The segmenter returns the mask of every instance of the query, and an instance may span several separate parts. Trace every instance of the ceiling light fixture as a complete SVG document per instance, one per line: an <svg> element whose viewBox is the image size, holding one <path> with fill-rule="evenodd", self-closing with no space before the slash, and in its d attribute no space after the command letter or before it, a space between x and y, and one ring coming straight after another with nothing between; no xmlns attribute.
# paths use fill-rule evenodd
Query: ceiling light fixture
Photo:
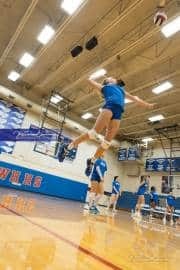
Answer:
<svg viewBox="0 0 180 270"><path fill-rule="evenodd" d="M154 139L150 137L146 137L148 138L143 138L142 141L143 142L145 143L153 141Z"/></svg>
<svg viewBox="0 0 180 270"><path fill-rule="evenodd" d="M86 113L80 117L84 119L86 120L89 119L93 117L92 113Z"/></svg>
<svg viewBox="0 0 180 270"><path fill-rule="evenodd" d="M180 31L180 16L177 17L168 23L164 25L161 29L161 31L164 35L167 38L175 34L179 31Z"/></svg>
<svg viewBox="0 0 180 270"><path fill-rule="evenodd" d="M8 76L8 79L14 82L19 79L20 75L20 74L15 71L11 71Z"/></svg>
<svg viewBox="0 0 180 270"><path fill-rule="evenodd" d="M40 43L45 44L43 45L47 44L54 35L55 34L55 30L49 25L46 25L42 30L38 36L37 39Z"/></svg>
<svg viewBox="0 0 180 270"><path fill-rule="evenodd" d="M127 98L125 98L125 104L132 103L133 101Z"/></svg>
<svg viewBox="0 0 180 270"><path fill-rule="evenodd" d="M163 83L153 89L152 90L153 93L158 94L159 94L168 90L172 88L174 86L168 81L167 81Z"/></svg>
<svg viewBox="0 0 180 270"><path fill-rule="evenodd" d="M89 78L90 79L94 80L99 78L105 75L107 72L105 69L100 69L98 70L92 74Z"/></svg>
<svg viewBox="0 0 180 270"><path fill-rule="evenodd" d="M72 15L80 6L83 2L85 0L63 0L62 5L61 3L61 8L67 13L70 15Z"/></svg>
<svg viewBox="0 0 180 270"><path fill-rule="evenodd" d="M51 102L55 104L56 104L63 100L63 96L62 98L60 95L56 94L51 97Z"/></svg>
<svg viewBox="0 0 180 270"><path fill-rule="evenodd" d="M151 118L150 116L149 121L154 122L159 121L164 119L164 116L162 115L157 115L152 117Z"/></svg>
<svg viewBox="0 0 180 270"><path fill-rule="evenodd" d="M34 60L34 57L30 54L26 52L25 54L24 52L24 54L19 61L20 64L27 68L28 67L29 67Z"/></svg>

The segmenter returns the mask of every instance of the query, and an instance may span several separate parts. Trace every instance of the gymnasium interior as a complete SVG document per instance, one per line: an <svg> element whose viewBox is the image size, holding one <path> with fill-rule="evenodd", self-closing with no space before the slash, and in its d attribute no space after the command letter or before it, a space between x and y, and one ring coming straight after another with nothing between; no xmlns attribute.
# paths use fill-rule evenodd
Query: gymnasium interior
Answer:
<svg viewBox="0 0 180 270"><path fill-rule="evenodd" d="M155 0L0 0L0 170L0 270L146 270L179 270L180 264L180 0L159 1ZM126 98L125 109L118 132L103 157L109 166L104 178L104 192L98 206L101 214L91 215L88 210L90 186L91 181L85 174L86 160L92 156L104 138L104 132L93 139L79 145L76 152L66 157L63 163L58 161L58 151L62 144L70 142L78 136L91 130L102 109L104 102L103 96L98 94L88 82L90 77L100 84L108 75L125 81L125 90L132 95L137 96L147 102L154 104L154 108L148 109L140 106ZM137 192L141 179L148 176L150 180L144 203L141 207L139 216L134 214L138 197ZM112 190L112 183L114 176L119 176L121 192L116 205L116 211L107 210ZM154 209L150 205L150 189L154 185L158 194L158 204ZM167 197L171 191L174 199L174 206L171 213L167 211ZM45 136L49 136L54 139L44 140ZM38 130L44 130L44 136Z"/></svg>

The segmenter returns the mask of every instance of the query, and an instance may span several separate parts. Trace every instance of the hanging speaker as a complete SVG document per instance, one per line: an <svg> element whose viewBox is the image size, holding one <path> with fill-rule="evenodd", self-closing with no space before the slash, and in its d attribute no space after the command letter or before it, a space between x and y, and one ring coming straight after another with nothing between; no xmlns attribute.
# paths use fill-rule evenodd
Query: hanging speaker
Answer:
<svg viewBox="0 0 180 270"><path fill-rule="evenodd" d="M98 41L96 37L95 36L93 37L87 42L85 46L88 51L89 49L89 51L93 49L98 45Z"/></svg>
<svg viewBox="0 0 180 270"><path fill-rule="evenodd" d="M83 51L83 47L78 45L79 46L74 47L71 51L71 53L72 57L76 57Z"/></svg>

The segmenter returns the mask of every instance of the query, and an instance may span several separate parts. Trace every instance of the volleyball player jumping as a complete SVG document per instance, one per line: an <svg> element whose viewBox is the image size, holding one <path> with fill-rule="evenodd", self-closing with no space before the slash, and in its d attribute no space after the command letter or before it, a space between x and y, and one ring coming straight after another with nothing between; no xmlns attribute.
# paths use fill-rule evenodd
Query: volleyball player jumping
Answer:
<svg viewBox="0 0 180 270"><path fill-rule="evenodd" d="M105 102L93 128L86 133L81 135L78 137L68 145L66 144L62 144L59 150L58 158L60 162L63 162L65 158L69 153L73 149L77 149L78 145L83 142L89 140L96 139L99 134L105 130L106 132L104 139L99 146L96 151L93 158L88 163L90 166L92 161L102 156L106 150L110 147L112 141L116 135L119 129L120 125L120 121L122 117L124 111L125 103L125 98L135 102L138 105L150 109L152 109L154 105L142 100L142 99L137 96L132 95L125 90L125 83L121 80L116 79L112 77L109 77L104 80L103 84L98 83L95 81L90 79L88 80L89 84L95 88L100 93L101 93L105 100Z"/></svg>

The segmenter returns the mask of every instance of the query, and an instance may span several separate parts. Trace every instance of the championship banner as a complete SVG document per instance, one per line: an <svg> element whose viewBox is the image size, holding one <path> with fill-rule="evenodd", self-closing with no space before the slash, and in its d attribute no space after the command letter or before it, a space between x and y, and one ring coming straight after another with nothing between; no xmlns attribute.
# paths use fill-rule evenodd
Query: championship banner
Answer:
<svg viewBox="0 0 180 270"><path fill-rule="evenodd" d="M118 160L121 161L127 160L127 149L125 148L120 148L118 152Z"/></svg>
<svg viewBox="0 0 180 270"><path fill-rule="evenodd" d="M130 160L136 160L140 158L140 156L138 148L134 147L129 147L128 150L128 154L127 159Z"/></svg>
<svg viewBox="0 0 180 270"><path fill-rule="evenodd" d="M165 172L169 172L171 166L171 171L174 172L180 172L180 157L179 157L171 159L167 158L161 158L147 159L146 161L146 165L145 167L146 171L151 171L160 172L164 171ZM170 163L171 161L171 165L170 167Z"/></svg>
<svg viewBox="0 0 180 270"><path fill-rule="evenodd" d="M0 99L0 119L1 117L0 128L1 132L4 132L2 131L7 130L20 129L23 123L25 115L26 112L22 109L19 107L11 103L7 102L2 99ZM6 134L5 136L1 138L0 139L0 153L5 153L12 154L15 146L16 141L9 141L5 139L7 138ZM1 137L1 133L0 136Z"/></svg>

